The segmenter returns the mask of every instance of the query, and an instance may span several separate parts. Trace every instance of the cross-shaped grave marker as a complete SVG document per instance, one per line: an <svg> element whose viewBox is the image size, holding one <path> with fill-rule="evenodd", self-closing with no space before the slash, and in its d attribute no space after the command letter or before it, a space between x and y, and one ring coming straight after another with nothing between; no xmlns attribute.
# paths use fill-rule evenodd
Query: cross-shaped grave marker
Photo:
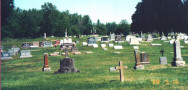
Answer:
<svg viewBox="0 0 188 90"><path fill-rule="evenodd" d="M123 66L123 61L119 61L119 66L114 67L117 69L119 69L120 73L120 81L123 82L124 82L124 80L123 69L127 69L128 67L127 66Z"/></svg>

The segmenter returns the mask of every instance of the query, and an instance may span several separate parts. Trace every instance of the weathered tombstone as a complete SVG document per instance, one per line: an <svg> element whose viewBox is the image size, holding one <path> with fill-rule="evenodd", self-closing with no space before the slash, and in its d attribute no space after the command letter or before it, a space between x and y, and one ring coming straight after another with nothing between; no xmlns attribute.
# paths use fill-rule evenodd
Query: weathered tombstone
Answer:
<svg viewBox="0 0 188 90"><path fill-rule="evenodd" d="M147 38L147 41L153 41L153 39L150 33Z"/></svg>
<svg viewBox="0 0 188 90"><path fill-rule="evenodd" d="M44 43L44 47L53 47L53 46L51 41L45 41Z"/></svg>
<svg viewBox="0 0 188 90"><path fill-rule="evenodd" d="M181 66L185 66L186 64L181 55L180 41L179 40L176 34L176 40L174 42L174 59L172 63L172 66L177 66L177 67Z"/></svg>
<svg viewBox="0 0 188 90"><path fill-rule="evenodd" d="M44 42L42 41L39 42L39 47L44 47Z"/></svg>
<svg viewBox="0 0 188 90"><path fill-rule="evenodd" d="M68 54L66 54L66 58L65 58L61 60L60 61L60 68L57 73L56 71L55 74L60 73L74 73L81 72L75 68L74 61L72 58L68 58ZM67 53L67 52L66 51L66 53Z"/></svg>
<svg viewBox="0 0 188 90"><path fill-rule="evenodd" d="M90 51L86 51L85 54L92 54L94 52Z"/></svg>
<svg viewBox="0 0 188 90"><path fill-rule="evenodd" d="M115 43L120 43L124 42L123 37L119 35L118 35L116 36L115 37Z"/></svg>
<svg viewBox="0 0 188 90"><path fill-rule="evenodd" d="M73 52L74 55L78 55L82 53L80 52Z"/></svg>
<svg viewBox="0 0 188 90"><path fill-rule="evenodd" d="M25 42L24 44L23 42L21 48L24 49L30 49L31 43L29 43Z"/></svg>
<svg viewBox="0 0 188 90"><path fill-rule="evenodd" d="M124 82L124 76L123 69L127 69L128 67L127 66L123 66L123 62L121 61L119 61L119 66L117 66L115 67L116 71L118 68L120 72L120 81L123 82Z"/></svg>
<svg viewBox="0 0 188 90"><path fill-rule="evenodd" d="M1 60L5 60L12 59L12 57L10 57L10 53L6 52L1 52Z"/></svg>
<svg viewBox="0 0 188 90"><path fill-rule="evenodd" d="M113 41L115 40L115 34L113 33L114 34L110 34L110 40Z"/></svg>
<svg viewBox="0 0 188 90"><path fill-rule="evenodd" d="M60 56L60 52L53 52L55 53L50 53L50 56Z"/></svg>
<svg viewBox="0 0 188 90"><path fill-rule="evenodd" d="M139 45L140 44L137 38L135 36L131 38L129 44L130 45Z"/></svg>
<svg viewBox="0 0 188 90"><path fill-rule="evenodd" d="M168 58L164 57L164 50L162 48L161 51L160 51L162 55L163 56L159 58L160 65L161 64L167 64L167 59Z"/></svg>
<svg viewBox="0 0 188 90"><path fill-rule="evenodd" d="M95 37L92 37L88 38L88 43L87 41L88 45L89 46L93 46L93 44L96 44L96 40L97 41Z"/></svg>
<svg viewBox="0 0 188 90"><path fill-rule="evenodd" d="M130 42L130 39L135 36L129 35L126 36L126 41L129 42Z"/></svg>
<svg viewBox="0 0 188 90"><path fill-rule="evenodd" d="M48 54L46 53L44 53L44 65L42 69L42 71L51 71L51 69L49 65L48 64Z"/></svg>
<svg viewBox="0 0 188 90"><path fill-rule="evenodd" d="M142 52L141 55L141 63L142 65L149 64L150 64L149 56L150 55L144 52Z"/></svg>
<svg viewBox="0 0 188 90"><path fill-rule="evenodd" d="M117 45L113 47L115 48L113 49L123 49L123 47L119 45Z"/></svg>
<svg viewBox="0 0 188 90"><path fill-rule="evenodd" d="M136 63L134 68L137 70L141 70L144 69L144 65L141 65L140 58L140 51L138 50L134 50L135 56L135 61Z"/></svg>
<svg viewBox="0 0 188 90"><path fill-rule="evenodd" d="M32 57L32 55L31 55L29 50L23 50L22 49L20 58L25 58Z"/></svg>
<svg viewBox="0 0 188 90"><path fill-rule="evenodd" d="M101 42L108 43L109 41L108 36L105 36L101 37Z"/></svg>

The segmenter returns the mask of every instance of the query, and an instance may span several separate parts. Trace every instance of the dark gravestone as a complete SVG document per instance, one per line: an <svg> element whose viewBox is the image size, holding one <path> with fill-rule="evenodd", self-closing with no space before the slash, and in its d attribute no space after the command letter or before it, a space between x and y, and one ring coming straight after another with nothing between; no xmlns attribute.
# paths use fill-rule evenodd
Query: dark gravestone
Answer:
<svg viewBox="0 0 188 90"><path fill-rule="evenodd" d="M42 41L39 42L39 47L44 47L44 42Z"/></svg>
<svg viewBox="0 0 188 90"><path fill-rule="evenodd" d="M22 47L20 48L25 49L30 49L31 43L22 43Z"/></svg>
<svg viewBox="0 0 188 90"><path fill-rule="evenodd" d="M108 42L108 37L101 37L101 42Z"/></svg>
<svg viewBox="0 0 188 90"><path fill-rule="evenodd" d="M62 60L60 60L60 68L57 73L56 71L55 74L60 73L72 73L81 72L75 68L74 64L74 60L70 58L65 58Z"/></svg>
<svg viewBox="0 0 188 90"><path fill-rule="evenodd" d="M74 45L73 43L65 43L61 44L60 48L61 46L61 50L65 50L65 48L70 51L73 49L71 48L75 46Z"/></svg>
<svg viewBox="0 0 188 90"><path fill-rule="evenodd" d="M142 65L149 64L150 64L149 56L150 55L144 52L142 52L141 55L141 63Z"/></svg>
<svg viewBox="0 0 188 90"><path fill-rule="evenodd" d="M144 69L144 65L141 65L140 58L140 51L138 50L134 50L135 57L135 61L136 63L134 69L139 70Z"/></svg>

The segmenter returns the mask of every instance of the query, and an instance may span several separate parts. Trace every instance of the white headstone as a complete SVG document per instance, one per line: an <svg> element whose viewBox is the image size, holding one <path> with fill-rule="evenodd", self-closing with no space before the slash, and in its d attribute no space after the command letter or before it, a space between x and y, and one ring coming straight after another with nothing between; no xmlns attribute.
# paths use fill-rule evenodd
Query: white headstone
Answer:
<svg viewBox="0 0 188 90"><path fill-rule="evenodd" d="M139 45L140 44L137 38L135 36L131 38L130 41L129 45Z"/></svg>
<svg viewBox="0 0 188 90"><path fill-rule="evenodd" d="M113 47L115 45L113 44L109 44L109 47Z"/></svg>
<svg viewBox="0 0 188 90"><path fill-rule="evenodd" d="M83 45L87 45L87 42L83 42Z"/></svg>
<svg viewBox="0 0 188 90"><path fill-rule="evenodd" d="M98 48L98 44L93 44L93 48Z"/></svg>
<svg viewBox="0 0 188 90"><path fill-rule="evenodd" d="M106 47L106 44L101 44L101 47L104 48Z"/></svg>
<svg viewBox="0 0 188 90"><path fill-rule="evenodd" d="M123 47L118 45L117 47L117 45L113 47L115 48L113 49L123 49Z"/></svg>

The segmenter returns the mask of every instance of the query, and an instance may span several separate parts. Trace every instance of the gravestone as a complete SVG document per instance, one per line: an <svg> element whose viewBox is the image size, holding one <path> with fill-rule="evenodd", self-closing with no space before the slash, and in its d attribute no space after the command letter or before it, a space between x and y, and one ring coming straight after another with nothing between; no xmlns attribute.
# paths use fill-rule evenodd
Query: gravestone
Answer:
<svg viewBox="0 0 188 90"><path fill-rule="evenodd" d="M61 48L61 50L63 50L67 49L69 51L73 50L72 49L75 45L72 43L64 43L60 46Z"/></svg>
<svg viewBox="0 0 188 90"><path fill-rule="evenodd" d="M98 48L98 44L93 44L93 48Z"/></svg>
<svg viewBox="0 0 188 90"><path fill-rule="evenodd" d="M110 34L110 40L113 41L115 40L115 34L113 33L114 34Z"/></svg>
<svg viewBox="0 0 188 90"><path fill-rule="evenodd" d="M137 38L135 36L131 38L129 44L130 45L139 45L140 44Z"/></svg>
<svg viewBox="0 0 188 90"><path fill-rule="evenodd" d="M126 37L126 41L129 43L132 37L135 37L131 35L127 35Z"/></svg>
<svg viewBox="0 0 188 90"><path fill-rule="evenodd" d="M11 56L10 58L10 53L8 52L1 52L1 60L8 60L13 58Z"/></svg>
<svg viewBox="0 0 188 90"><path fill-rule="evenodd" d="M50 56L60 56L60 52L53 52L55 53L50 53Z"/></svg>
<svg viewBox="0 0 188 90"><path fill-rule="evenodd" d="M32 48L38 48L39 47L39 43L40 42L37 41L33 42L33 45L29 47Z"/></svg>
<svg viewBox="0 0 188 90"><path fill-rule="evenodd" d="M60 40L60 45L64 43L63 40Z"/></svg>
<svg viewBox="0 0 188 90"><path fill-rule="evenodd" d="M67 28L65 32L65 37L67 37Z"/></svg>
<svg viewBox="0 0 188 90"><path fill-rule="evenodd" d="M159 58L160 65L161 64L167 64L167 59L168 58L164 57L164 50L162 48L161 51L160 51L162 55L163 56Z"/></svg>
<svg viewBox="0 0 188 90"><path fill-rule="evenodd" d="M133 46L134 51L135 50L138 50L140 48L137 46Z"/></svg>
<svg viewBox="0 0 188 90"><path fill-rule="evenodd" d="M115 45L113 44L109 44L109 47L113 47Z"/></svg>
<svg viewBox="0 0 188 90"><path fill-rule="evenodd" d="M44 47L53 47L53 46L51 41L45 41L44 43Z"/></svg>
<svg viewBox="0 0 188 90"><path fill-rule="evenodd" d="M46 39L46 33L44 33L44 37L42 38Z"/></svg>
<svg viewBox="0 0 188 90"><path fill-rule="evenodd" d="M23 50L22 49L20 58L25 58L32 57L32 55L31 55L29 50Z"/></svg>
<svg viewBox="0 0 188 90"><path fill-rule="evenodd" d="M95 37L92 37L88 38L88 42L87 40L88 46L93 46L93 44L96 44L96 40L97 41Z"/></svg>
<svg viewBox="0 0 188 90"><path fill-rule="evenodd" d="M176 40L174 42L174 56L172 64L172 66L177 66L178 67L182 66L186 66L186 64L181 55L180 41L179 40L176 34Z"/></svg>
<svg viewBox="0 0 188 90"><path fill-rule="evenodd" d="M123 47L119 45L117 45L113 47L115 48L113 49L123 49Z"/></svg>
<svg viewBox="0 0 188 90"><path fill-rule="evenodd" d="M74 73L81 72L75 68L74 61L72 58L68 58L68 56L65 56L67 57L61 60L60 61L60 68L57 73L56 71L55 74L60 73Z"/></svg>
<svg viewBox="0 0 188 90"><path fill-rule="evenodd" d="M56 45L60 45L60 40L56 40L55 43Z"/></svg>
<svg viewBox="0 0 188 90"><path fill-rule="evenodd" d="M109 71L116 71L115 67L110 67Z"/></svg>
<svg viewBox="0 0 188 90"><path fill-rule="evenodd" d="M30 49L31 43L25 42L24 44L23 42L21 48L24 49Z"/></svg>
<svg viewBox="0 0 188 90"><path fill-rule="evenodd" d="M144 65L141 65L140 58L140 51L138 50L134 50L135 57L135 61L136 63L134 68L137 70L141 70L144 69Z"/></svg>
<svg viewBox="0 0 188 90"><path fill-rule="evenodd" d="M76 44L80 42L79 41L75 41Z"/></svg>
<svg viewBox="0 0 188 90"><path fill-rule="evenodd" d="M118 35L116 36L115 37L115 43L120 43L124 42L123 37L119 35Z"/></svg>
<svg viewBox="0 0 188 90"><path fill-rule="evenodd" d="M147 37L147 41L150 41L148 42L153 41L153 39L150 33Z"/></svg>
<svg viewBox="0 0 188 90"><path fill-rule="evenodd" d="M42 69L42 71L51 71L51 69L49 65L48 64L48 54L46 53L44 53L44 65Z"/></svg>
<svg viewBox="0 0 188 90"><path fill-rule="evenodd" d="M155 39L158 37L156 35L152 35L152 38Z"/></svg>
<svg viewBox="0 0 188 90"><path fill-rule="evenodd" d="M162 35L161 40L167 40L166 36Z"/></svg>
<svg viewBox="0 0 188 90"><path fill-rule="evenodd" d="M83 42L83 45L87 45L87 42Z"/></svg>
<svg viewBox="0 0 188 90"><path fill-rule="evenodd" d="M106 47L106 44L101 44L101 47L104 48Z"/></svg>
<svg viewBox="0 0 188 90"><path fill-rule="evenodd" d="M167 58L165 57L160 57L160 61L159 59L160 64L167 64Z"/></svg>
<svg viewBox="0 0 188 90"><path fill-rule="evenodd" d="M123 69L127 69L128 67L127 66L123 66L123 62L121 61L119 61L119 66L117 66L115 67L116 71L118 68L120 72L120 81L123 82L124 82L124 76Z"/></svg>
<svg viewBox="0 0 188 90"><path fill-rule="evenodd" d="M90 51L86 51L85 54L92 54L94 52Z"/></svg>
<svg viewBox="0 0 188 90"><path fill-rule="evenodd" d="M105 36L101 37L101 42L108 43L109 41L108 36Z"/></svg>
<svg viewBox="0 0 188 90"><path fill-rule="evenodd" d="M149 64L150 64L149 56L150 55L144 52L142 52L141 55L141 63L142 65Z"/></svg>
<svg viewBox="0 0 188 90"><path fill-rule="evenodd" d="M151 44L151 46L161 46L163 44Z"/></svg>
<svg viewBox="0 0 188 90"><path fill-rule="evenodd" d="M42 41L39 42L39 47L44 47L44 42Z"/></svg>
<svg viewBox="0 0 188 90"><path fill-rule="evenodd" d="M169 41L171 45L172 44L173 44L175 40L176 39L172 39Z"/></svg>
<svg viewBox="0 0 188 90"><path fill-rule="evenodd" d="M63 41L63 43L72 43L72 39L70 38L64 38Z"/></svg>
<svg viewBox="0 0 188 90"><path fill-rule="evenodd" d="M9 52L10 56L14 56L15 54L14 49L8 49L8 54Z"/></svg>

